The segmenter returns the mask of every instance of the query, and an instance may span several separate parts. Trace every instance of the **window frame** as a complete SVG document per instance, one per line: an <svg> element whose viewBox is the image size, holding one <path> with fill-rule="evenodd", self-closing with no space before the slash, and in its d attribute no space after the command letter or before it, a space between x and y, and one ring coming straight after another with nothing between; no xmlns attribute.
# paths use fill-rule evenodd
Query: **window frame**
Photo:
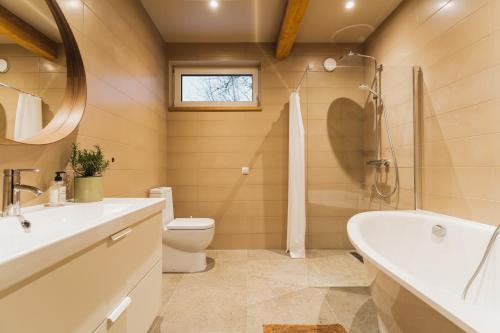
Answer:
<svg viewBox="0 0 500 333"><path fill-rule="evenodd" d="M172 77L171 81L172 87L171 92L172 102L170 108L172 110L260 110L260 66L243 65L241 66L235 64L230 66L216 65L199 66L193 65L184 65L172 66ZM191 101L191 102L182 101L182 75L252 75L252 101L232 102Z"/></svg>

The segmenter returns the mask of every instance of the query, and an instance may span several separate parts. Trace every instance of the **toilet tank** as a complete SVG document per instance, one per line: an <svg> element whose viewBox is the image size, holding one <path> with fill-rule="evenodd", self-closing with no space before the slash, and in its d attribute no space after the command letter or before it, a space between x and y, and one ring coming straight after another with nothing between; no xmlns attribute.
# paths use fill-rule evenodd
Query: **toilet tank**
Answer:
<svg viewBox="0 0 500 333"><path fill-rule="evenodd" d="M152 198L164 198L166 201L166 207L163 213L164 220L163 221L164 225L167 225L166 224L174 219L173 203L172 188L170 187L156 187L158 188L154 188L149 191L149 197Z"/></svg>

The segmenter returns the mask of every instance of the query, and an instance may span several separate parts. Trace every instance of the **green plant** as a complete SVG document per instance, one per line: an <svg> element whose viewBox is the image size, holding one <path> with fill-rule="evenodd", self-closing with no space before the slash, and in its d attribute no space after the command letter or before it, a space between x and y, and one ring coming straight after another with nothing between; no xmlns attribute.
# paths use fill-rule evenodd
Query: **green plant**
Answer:
<svg viewBox="0 0 500 333"><path fill-rule="evenodd" d="M95 150L80 149L76 143L74 143L72 149L71 156L69 161L73 170L74 170L76 176L80 177L84 177L101 176L104 171L108 168L110 162L107 160L105 160L102 150L99 145L94 145Z"/></svg>

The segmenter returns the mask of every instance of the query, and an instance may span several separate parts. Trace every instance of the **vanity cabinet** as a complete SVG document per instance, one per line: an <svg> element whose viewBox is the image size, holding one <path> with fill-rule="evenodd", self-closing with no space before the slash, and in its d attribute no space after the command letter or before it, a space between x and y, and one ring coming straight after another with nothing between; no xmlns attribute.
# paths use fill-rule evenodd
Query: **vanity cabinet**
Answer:
<svg viewBox="0 0 500 333"><path fill-rule="evenodd" d="M162 226L161 211L151 216L112 233L89 247L0 292L0 332L18 333L33 332L41 333L96 332L128 332L139 333L146 332L159 312L161 300L161 234Z"/></svg>

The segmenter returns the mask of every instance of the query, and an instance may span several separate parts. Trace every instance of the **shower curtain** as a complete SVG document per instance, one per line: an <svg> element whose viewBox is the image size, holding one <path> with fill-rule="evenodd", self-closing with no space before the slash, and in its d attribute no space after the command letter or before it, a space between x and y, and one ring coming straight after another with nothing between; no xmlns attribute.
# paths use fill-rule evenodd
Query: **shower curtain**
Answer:
<svg viewBox="0 0 500 333"><path fill-rule="evenodd" d="M24 93L19 94L14 127L14 139L17 140L29 139L38 133L42 128L42 103L40 98Z"/></svg>
<svg viewBox="0 0 500 333"><path fill-rule="evenodd" d="M305 258L305 235L306 225L305 202L305 155L304 130L300 107L300 99L298 91L294 91L289 98L289 165L288 188L288 206L287 229L287 250L292 258Z"/></svg>

